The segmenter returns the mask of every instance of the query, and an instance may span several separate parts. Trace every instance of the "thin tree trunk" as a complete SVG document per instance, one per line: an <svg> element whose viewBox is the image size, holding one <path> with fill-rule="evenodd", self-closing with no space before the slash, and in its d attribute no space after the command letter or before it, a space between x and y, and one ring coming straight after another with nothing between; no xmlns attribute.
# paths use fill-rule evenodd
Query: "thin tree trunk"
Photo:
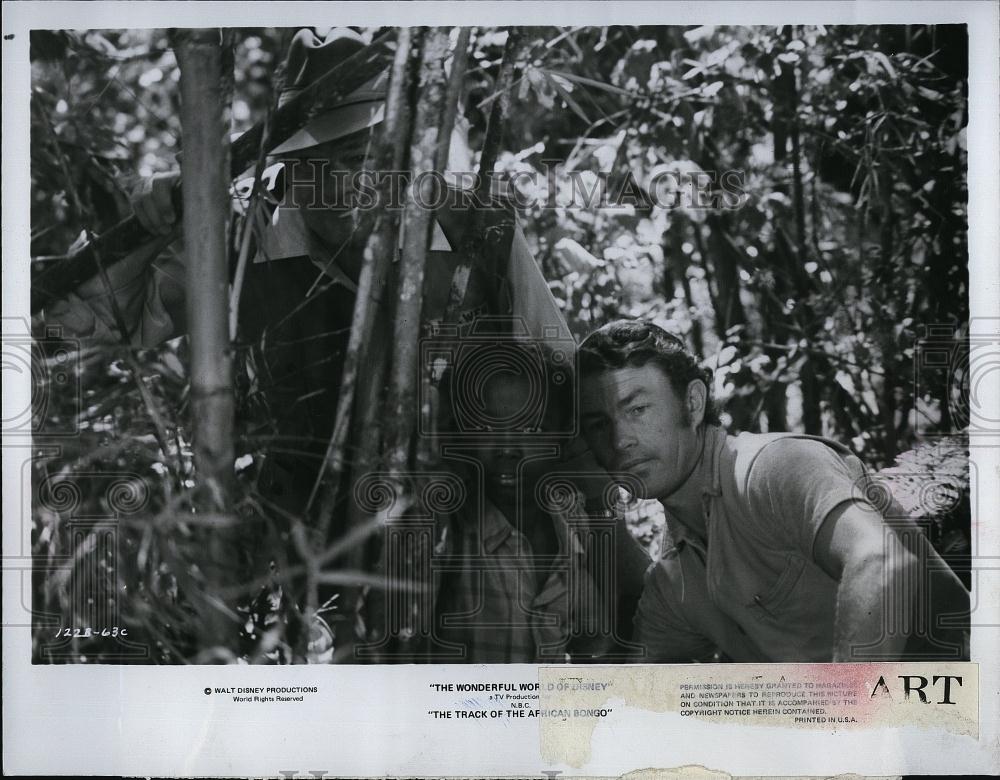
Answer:
<svg viewBox="0 0 1000 780"><path fill-rule="evenodd" d="M375 286L387 278L395 250L395 239L398 223L394 213L383 207L364 250L350 334L339 393L335 422L322 469L305 510L310 510L322 483L324 487L318 525L320 541L325 544L330 520L333 513L341 477L344 472L346 449L356 391L368 353L374 319L383 302L382 296L375 296ZM392 67L381 143L375 155L375 172L392 170L402 120L406 112L405 103L408 59L411 41L409 28L401 28L397 42L397 50ZM392 178L386 175L380 183L380 196L383 204L388 203Z"/></svg>
<svg viewBox="0 0 1000 780"><path fill-rule="evenodd" d="M799 98L796 80L796 69L793 63L779 62L780 73L776 85L776 113L781 119L777 121L775 133L776 160L784 159L785 138L791 141L791 178L794 232L794 252L789 252L788 274L797 294L798 310L796 317L800 322L808 321L813 314L807 302L811 289L811 282L804 269L807 258L806 211L802 174L802 153L797 111ZM826 364L822 359L807 354L800 375L803 402L803 423L806 433L817 435L821 433L822 424L821 405L821 375ZM784 37L786 43L791 43L795 34L795 28L791 26L785 30ZM777 149L779 131L781 135L782 155L777 155Z"/></svg>
<svg viewBox="0 0 1000 780"><path fill-rule="evenodd" d="M371 595L370 638L375 641L366 648L368 657L377 657L390 641L386 599L392 598L399 584L386 569L387 548L393 545L394 527L386 521L402 517L417 499L412 474L417 408L416 402L423 369L419 353L422 325L424 276L434 213L428 206L433 200L435 180L432 176L443 132L442 121L447 83L444 63L449 47L448 29L437 27L427 32L423 44L409 163L411 175L403 217L403 245L396 278L396 303L391 338L392 358L388 366L388 382L384 407L383 449L390 480L381 487L391 491L392 499L385 512L375 514L379 525L385 529L381 557L376 565L377 573L386 579L383 590ZM425 635L423 625L430 616L427 608L417 608L417 614L405 616L415 620L417 635ZM366 471L355 471L355 492ZM342 645L339 656L348 660L348 649ZM371 439L371 431L362 434Z"/></svg>
<svg viewBox="0 0 1000 780"><path fill-rule="evenodd" d="M393 33L386 33L330 70L273 113L268 127L260 122L238 138L232 146L230 168L232 178L238 176L254 162L266 131L266 147L271 148L290 137L314 118L323 114L353 91L383 70L392 48ZM99 252L109 267L153 238L133 215L128 217L70 255L56 260L32 264L31 310L34 314L50 303L63 297L96 274L95 251Z"/></svg>
<svg viewBox="0 0 1000 780"><path fill-rule="evenodd" d="M448 51L448 33L446 28L434 28L428 35L424 44L420 80L421 91L415 119L410 156L412 178L403 219L404 243L399 269L393 343L394 351L390 370L386 418L391 421L384 438L389 468L392 473L401 475L408 470L416 422L416 389L420 380L419 343L421 334L424 276L433 213L425 204L432 202L434 179L428 175L433 169L441 131L440 124L446 88L444 61Z"/></svg>
<svg viewBox="0 0 1000 780"><path fill-rule="evenodd" d="M709 214L706 219L709 232L708 246L711 254L717 291L717 311L722 317L720 332L722 338L731 327L746 324L747 320L745 311L740 297L741 289L737 254L728 238L724 221L719 215Z"/></svg>
<svg viewBox="0 0 1000 780"><path fill-rule="evenodd" d="M485 205L490 202L492 174L502 138L502 131L508 112L517 56L524 34L520 28L514 27L509 29L499 76L496 85L497 96L492 105L480 156L479 173L471 222L464 235L462 246L462 260L454 271L444 320L448 322L454 322L466 299L475 300L480 293L489 301L493 299L488 280L495 278L494 269L487 270L480 267L483 261L481 249L486 212ZM484 289L472 289L477 285L485 285ZM473 274L475 268L479 268L483 273Z"/></svg>
<svg viewBox="0 0 1000 780"><path fill-rule="evenodd" d="M232 61L224 49L221 29L200 29L177 33L175 47L180 68L181 118L184 147L182 165L183 187L183 224L186 248L186 307L190 339L191 415L198 488L196 500L201 511L228 513L233 473L234 398L228 323L228 262L227 243L229 212L229 129L226 85L231 83ZM216 529L208 532L206 586L211 590L224 588L233 571L232 535ZM208 640L217 645L228 646L234 634L233 616L217 608L208 610Z"/></svg>
<svg viewBox="0 0 1000 780"><path fill-rule="evenodd" d="M892 463L897 453L896 430L896 379L893 353L898 346L896 340L890 336L894 332L890 323L883 341L883 384L880 402L880 410L884 432L884 443L883 448L887 463ZM883 166L879 182L882 210L882 221L880 233L880 245L881 281L878 290L894 290L894 214L892 206L893 181L887 166Z"/></svg>
<svg viewBox="0 0 1000 780"><path fill-rule="evenodd" d="M371 337L365 371L360 375L356 402L360 405L352 420L352 441L357 442L350 480L352 492L347 509L347 528L359 529L372 520L371 512L359 503L357 492L361 479L382 467L382 437L390 358L392 353L394 269L392 260L398 256L399 214L394 211L390 221L383 218L378 228L384 235L385 263L375 275L371 296L374 309ZM398 125L390 142L394 151L392 170L405 170L409 168L409 153L416 94L414 82L418 79L419 57L413 58L412 51L420 51L425 31L421 28L412 28L407 31L409 43L401 63L407 82ZM384 636L386 589L372 589L364 599L365 621L367 625L367 639L377 642ZM355 616L361 607L356 594L349 593L345 605L349 612L348 635L338 648L335 661L355 661ZM364 569L376 571L376 576L385 576L383 555L385 544L377 540L362 551Z"/></svg>
<svg viewBox="0 0 1000 780"><path fill-rule="evenodd" d="M696 306L687 272L687 266L683 259L683 253L680 248L684 241L686 220L679 215L675 215L668 230L668 241L663 245L664 259L664 294L673 297L675 293L673 277L675 272L680 282L691 323L691 341L696 354L704 356L704 339L701 322L696 313Z"/></svg>
<svg viewBox="0 0 1000 780"><path fill-rule="evenodd" d="M442 174L447 170L451 145L451 139L464 89L468 58L469 46L472 28L468 27L460 27L451 60L451 65L441 121L441 137L435 157L435 170ZM421 419L426 421L428 435L418 436L415 464L421 470L428 470L434 467L437 457L434 449L438 410L437 400L437 390L432 384L430 372L422 370L420 379L421 385L421 398L425 402L418 412Z"/></svg>
<svg viewBox="0 0 1000 780"><path fill-rule="evenodd" d="M720 302L720 298L714 286L714 276L713 269L709 261L709 255L701 229L701 225L696 222L691 222L691 229L694 242L701 260L701 265L704 272L705 287L714 313L713 328L720 343L725 339L725 314Z"/></svg>
<svg viewBox="0 0 1000 780"><path fill-rule="evenodd" d="M392 177L384 176L379 183L381 203L364 251L335 421L323 467L308 503L307 513L318 495L320 499L315 536L317 549L323 549L329 544L331 523L341 502L339 494L346 473L351 485L373 468L378 452L379 437L373 426L381 407L388 343L388 301L385 292L396 251L399 221L397 212L384 207L389 200ZM410 133L409 114L407 109L412 29L404 27L399 30L386 101L386 111L380 142L373 156L375 172L401 171ZM354 631L361 589L354 586L339 588L343 631L336 631L337 654L341 657L352 656L355 640ZM346 522L336 529L335 538L340 539L363 528L366 516L355 501L348 501L346 509ZM338 562L345 570L364 570L364 539L360 537ZM310 625L318 607L318 581L307 584L306 619ZM353 460L347 456L350 441L355 443Z"/></svg>
<svg viewBox="0 0 1000 780"><path fill-rule="evenodd" d="M441 138L435 159L435 169L443 174L448 165L452 129L454 128L464 87L468 60L468 53L472 27L461 27L459 29L453 54L441 122Z"/></svg>

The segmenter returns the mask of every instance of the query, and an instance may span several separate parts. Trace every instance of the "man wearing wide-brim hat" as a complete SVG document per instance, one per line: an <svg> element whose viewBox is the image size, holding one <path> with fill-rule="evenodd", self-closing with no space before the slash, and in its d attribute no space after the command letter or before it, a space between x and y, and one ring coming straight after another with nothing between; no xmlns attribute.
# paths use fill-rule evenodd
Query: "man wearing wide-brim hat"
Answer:
<svg viewBox="0 0 1000 780"><path fill-rule="evenodd" d="M358 228L357 212L343 207L307 206L321 170L309 160L326 161L328 170L355 171L361 168L375 128L383 121L388 73L384 71L269 152L269 164L263 176L272 216L248 265L240 296L238 342L252 361L257 386L251 400L266 404L275 420L274 431L296 460L313 460L310 476L314 476L332 424L343 357L367 233ZM137 217L158 239L112 268L113 282L134 345L150 347L184 333L184 252L170 193L180 174L169 173L142 180L132 203ZM555 330L570 338L564 322L509 210L497 203L486 219L488 238L483 251L499 255L497 266L505 271L496 299L503 310L490 313L521 315L537 335ZM286 62L286 85L278 101L283 103L365 45L362 37L351 29L335 28L322 38L306 28L294 36ZM439 208L432 230L424 309L427 320L442 319L468 211L458 208ZM48 322L62 325L69 336L111 343L120 340L103 283L96 277L44 312ZM451 140L450 168L468 170L471 161L461 117ZM236 182L234 203L246 202L253 179ZM469 305L482 309L482 300Z"/></svg>
<svg viewBox="0 0 1000 780"><path fill-rule="evenodd" d="M272 150L264 176L271 221L260 237L242 283L239 304L238 354L246 370L239 372L241 422L248 440L268 452L258 485L262 494L289 515L301 515L315 482L332 428L366 235L352 209L308 205L317 170L306 161L327 161L330 170L358 170L363 164L375 129L384 118L387 73L381 73ZM158 239L111 268L112 281L133 345L151 347L184 333L184 248L170 194L179 174L171 173L144 180L132 202L137 218ZM487 298L468 301L457 318L466 323L478 313L512 315L524 323L528 337L573 340L509 208L498 202L485 209L483 255L489 267L501 270ZM436 209L426 273L424 315L428 321L443 320L470 213L468 208L455 204ZM282 103L365 45L360 34L339 27L321 38L310 30L299 31L292 42L286 64ZM93 279L45 312L46 321L63 326L66 335L95 342L116 343L120 338L102 280ZM470 170L464 120L458 119L450 148L450 169ZM261 557L281 539L253 539L252 565L259 574ZM235 184L237 210L252 188L252 178Z"/></svg>

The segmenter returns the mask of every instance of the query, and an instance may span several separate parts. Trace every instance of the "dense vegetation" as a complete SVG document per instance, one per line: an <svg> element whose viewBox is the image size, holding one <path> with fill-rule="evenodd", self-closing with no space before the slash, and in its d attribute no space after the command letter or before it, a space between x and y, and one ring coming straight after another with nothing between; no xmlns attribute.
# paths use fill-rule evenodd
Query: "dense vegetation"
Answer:
<svg viewBox="0 0 1000 780"><path fill-rule="evenodd" d="M960 345L968 311L965 152L967 39L964 28L955 26L529 28L521 49L497 166L525 198L558 165L554 203L540 196L523 210L521 225L576 338L613 317L649 316L682 336L715 372L714 389L730 432L794 430L826 435L850 444L871 466L882 469L928 434L958 430L965 424L946 375L920 375L919 345L929 325ZM34 520L36 648L73 614L122 614L128 625L142 626L156 661L210 660L196 641L205 525L211 521L191 510L192 471L185 339L137 354L40 341L33 411L42 446L34 474ZM128 192L137 177L175 168L180 144L178 67L165 30L37 31L32 36L32 256L61 256L85 229L99 234L129 213ZM233 132L259 122L272 104L291 30L236 29ZM462 104L473 150L480 149L508 32L482 28L474 33ZM281 620L270 607L297 601L273 583L262 592L257 581L226 595L247 608L245 643L220 658L277 658L288 638L275 631L272 647L248 641L266 621ZM683 184L707 173L714 195L723 195L722 175L734 171L744 196L737 208L703 208L681 187L672 209L655 202L646 185L664 171ZM139 643L107 637L51 647L39 660L148 659ZM259 514L251 465L262 455L248 438L238 446L237 472L243 475L236 507L241 516ZM592 187L604 177L615 208L572 207L573 185ZM642 513L636 532L650 538L649 517ZM74 572L91 571L86 589Z"/></svg>

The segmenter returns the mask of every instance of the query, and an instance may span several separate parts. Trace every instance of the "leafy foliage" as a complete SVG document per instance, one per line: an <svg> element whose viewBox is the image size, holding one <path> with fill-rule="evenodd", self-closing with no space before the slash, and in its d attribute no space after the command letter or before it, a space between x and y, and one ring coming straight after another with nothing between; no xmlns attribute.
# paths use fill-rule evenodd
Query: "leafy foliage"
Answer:
<svg viewBox="0 0 1000 780"><path fill-rule="evenodd" d="M847 441L872 467L884 467L926 434L953 430L950 378L914 392L915 350L926 326L944 324L960 346L967 317L966 31L950 26L797 27L534 27L523 49L497 170L512 176L511 187L531 201L520 222L575 336L617 317L648 317L684 336L716 374L713 387L730 430L799 430ZM37 357L36 426L39 440L55 443L35 460L32 545L36 560L36 660L205 661L197 636L207 567L204 542L217 519L194 514L184 339L135 356L122 350L49 351ZM137 177L176 168L180 137L176 62L163 30L35 31L32 35L32 256L61 256L85 229L99 233L129 214L128 193ZM276 569L253 568L254 550L243 550L243 643L221 660L284 661L303 657L298 541L255 484L268 446L251 432L239 442L237 507L241 523L279 558ZM274 98L291 29L237 30L232 130L239 133L264 117ZM481 146L507 32L486 28L475 32L462 102L473 150ZM130 645L115 637L50 643L45 632L84 621L96 608L70 586L83 570L104 581L102 593L141 634ZM940 514L934 544L954 551L968 542L968 509ZM649 506L636 508L632 530L652 547L660 517ZM704 208L690 187L702 175L726 208ZM603 184L615 207L579 208L580 198ZM668 173L670 207L656 201L649 182ZM64 503L67 475L97 474ZM118 529L110 565L103 517Z"/></svg>

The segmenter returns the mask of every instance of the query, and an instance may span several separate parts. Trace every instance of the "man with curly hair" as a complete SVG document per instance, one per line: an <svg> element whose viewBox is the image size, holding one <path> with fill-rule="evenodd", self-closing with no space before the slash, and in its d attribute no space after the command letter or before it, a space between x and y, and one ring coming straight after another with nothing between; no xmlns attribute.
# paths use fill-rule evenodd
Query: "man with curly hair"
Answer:
<svg viewBox="0 0 1000 780"><path fill-rule="evenodd" d="M829 439L795 434L726 434L711 400L711 372L701 368L682 340L650 322L620 320L603 326L585 339L580 348L582 432L597 460L614 475L628 475L642 495L662 502L667 520L661 561L650 568L635 618L636 641L645 645L650 661L677 662L722 658L734 661L813 662L916 659L961 659L966 652L961 633L915 617L967 614L968 592L907 515L895 505L881 510L867 501L868 476L862 462L845 447Z"/></svg>

